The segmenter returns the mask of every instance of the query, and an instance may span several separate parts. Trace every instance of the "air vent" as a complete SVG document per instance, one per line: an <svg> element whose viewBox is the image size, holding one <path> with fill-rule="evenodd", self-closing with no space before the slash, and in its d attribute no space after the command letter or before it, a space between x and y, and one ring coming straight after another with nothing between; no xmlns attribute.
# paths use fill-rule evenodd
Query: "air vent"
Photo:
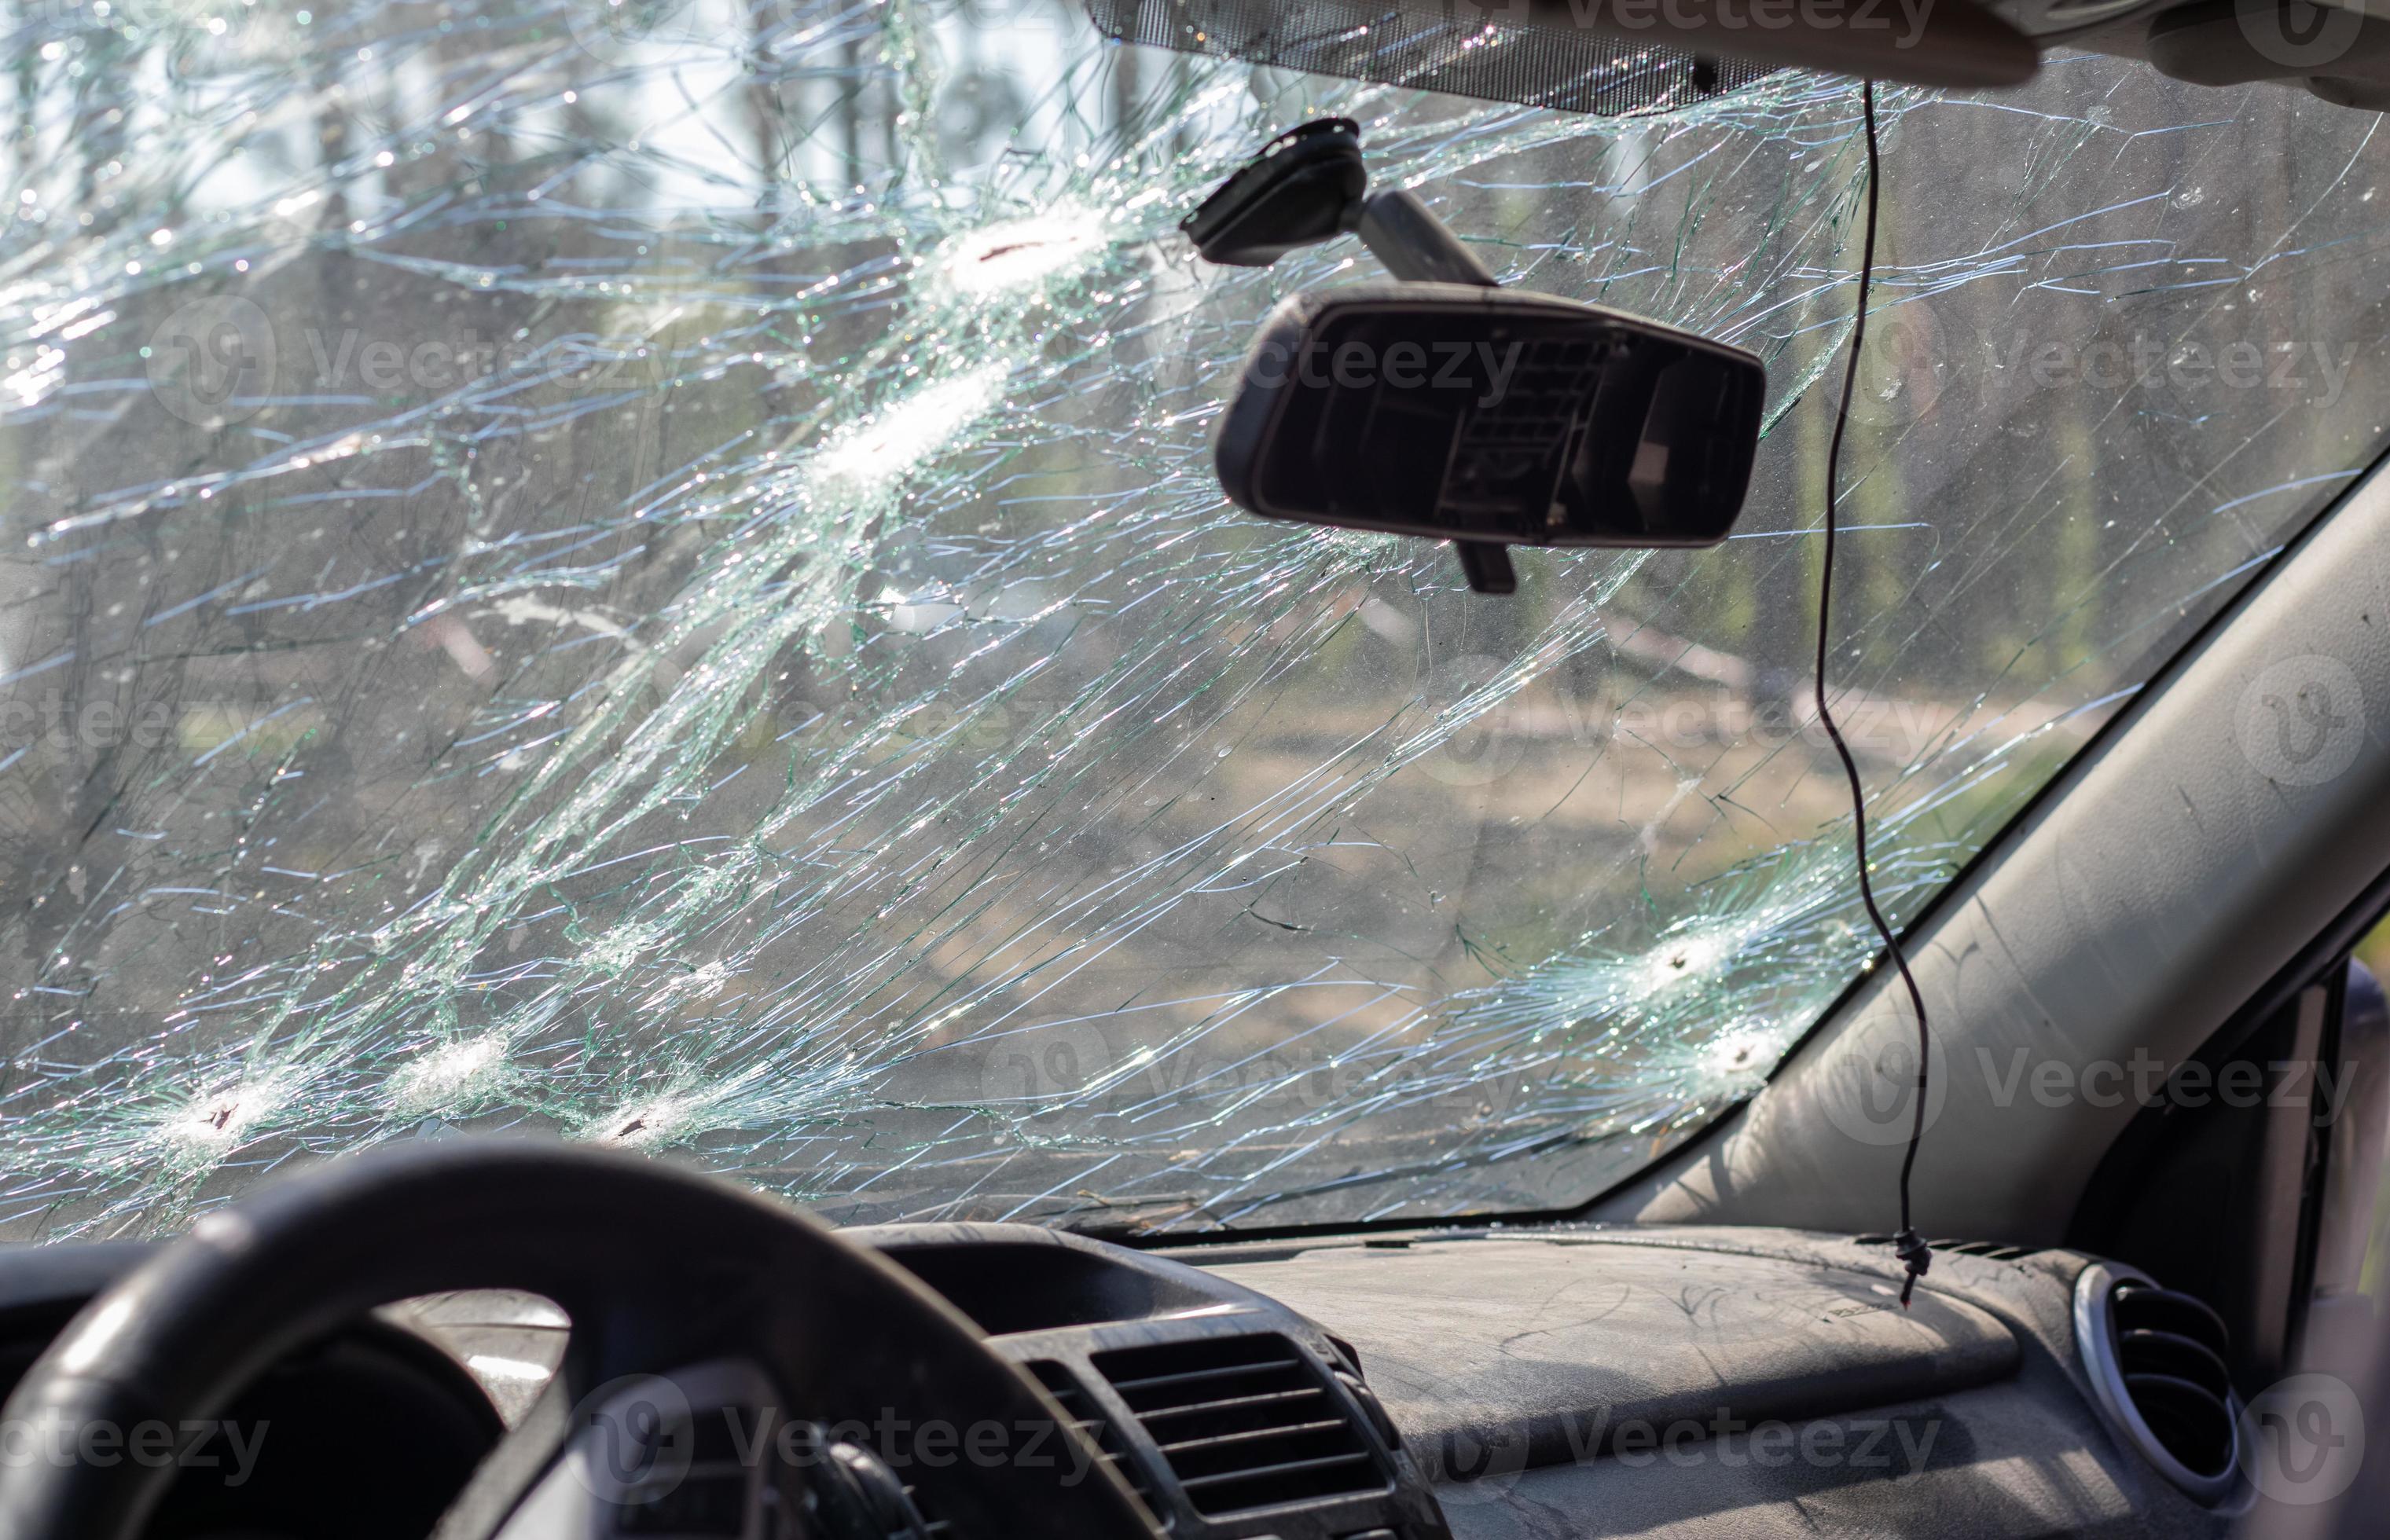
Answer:
<svg viewBox="0 0 2390 1540"><path fill-rule="evenodd" d="M1150 1511L1161 1511L1139 1463L1129 1456L1115 1428L1102 1416L1068 1367L1052 1361L1034 1361L1024 1366L1062 1408L1074 1430L1098 1451L1104 1462L1113 1467Z"/></svg>
<svg viewBox="0 0 2390 1540"><path fill-rule="evenodd" d="M1272 1333L1211 1338L1098 1354L1092 1361L1150 1436L1194 1510L1209 1519L1285 1505L1385 1493L1391 1486L1376 1454L1343 1403L1290 1340Z"/></svg>
<svg viewBox="0 0 2390 1540"><path fill-rule="evenodd" d="M2178 1486L2207 1502L2229 1492L2238 1454L2238 1405L2229 1380L2228 1330L2213 1309L2191 1295L2160 1288L2143 1275L2114 1264L2096 1264L2081 1277L2075 1293L2075 1326L2086 1371L2108 1418L2147 1459Z"/></svg>

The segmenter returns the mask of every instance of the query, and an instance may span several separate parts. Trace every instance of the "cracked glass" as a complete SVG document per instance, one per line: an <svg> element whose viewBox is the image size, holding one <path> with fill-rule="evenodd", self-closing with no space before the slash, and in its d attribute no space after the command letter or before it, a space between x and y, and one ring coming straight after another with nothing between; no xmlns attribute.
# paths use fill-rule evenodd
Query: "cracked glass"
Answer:
<svg viewBox="0 0 2390 1540"><path fill-rule="evenodd" d="M1014 1218L1130 1233L1547 1209L1591 1198L1745 1096L1876 952L1856 896L1846 793L1805 703L1831 400L1851 321L1863 151L1853 84L1794 72L1638 118L1533 110L1111 45L1053 0L483 1L26 0L9 9L0 289L0 1236L172 1229L279 1166L390 1141L526 1127L692 1161L805 1200L835 1220ZM1886 90L1882 265L1845 471L1832 681L1866 779L1888 908L1909 918L2381 443L2385 250L2376 119L2286 90L2205 91L2113 59L2059 57L2026 91L1981 98ZM1223 503L1207 441L1252 327L1286 293L1377 274L1349 239L1251 272L1199 264L1175 223L1266 136L1327 111L1359 119L1378 184L1413 187L1510 283L1616 305L1756 350L1769 369L1768 430L1737 536L1701 553L1524 552L1516 597L1471 596L1445 548L1251 520Z"/></svg>

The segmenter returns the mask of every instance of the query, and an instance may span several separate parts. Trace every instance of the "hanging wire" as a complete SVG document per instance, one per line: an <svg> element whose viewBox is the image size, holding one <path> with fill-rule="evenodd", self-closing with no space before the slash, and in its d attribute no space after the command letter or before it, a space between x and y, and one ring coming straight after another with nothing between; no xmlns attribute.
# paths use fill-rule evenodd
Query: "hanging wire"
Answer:
<svg viewBox="0 0 2390 1540"><path fill-rule="evenodd" d="M1815 675L1816 708L1848 776L1854 813L1854 834L1860 892L1866 911L1897 968L1914 1011L1918 1033L1918 1065L1912 1125L1899 1175L1899 1227L1895 1238L1895 1251L1907 1268L1900 1297L1904 1309L1909 1304L1914 1285L1930 1268L1932 1251L1911 1225L1910 1181L1924 1127L1929 1040L1926 1007L1904 952L1875 898L1870 875L1864 792L1855 760L1831 713L1826 689L1841 455L1864 343L1875 254L1881 174L1873 81L1863 83L1862 98L1867 152L1867 185L1864 230L1857 310L1847 365L1831 443L1827 472L1819 619Z"/></svg>

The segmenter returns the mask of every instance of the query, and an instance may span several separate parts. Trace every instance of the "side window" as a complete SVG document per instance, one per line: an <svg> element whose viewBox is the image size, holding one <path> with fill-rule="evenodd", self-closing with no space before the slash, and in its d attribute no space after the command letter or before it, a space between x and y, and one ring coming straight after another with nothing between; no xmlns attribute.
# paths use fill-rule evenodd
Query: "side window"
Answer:
<svg viewBox="0 0 2390 1540"><path fill-rule="evenodd" d="M2226 1026L2189 1062L2174 1067L2103 1160L2077 1211L2069 1244L2131 1264L2214 1304L2232 1332L2234 1381L2244 1397L2305 1367L2364 1352L2390 1272L2390 1233L2382 1173L2390 1135L2390 1006L2368 955L2390 969L2390 924L2383 925L2303 985L2281 992Z"/></svg>
<svg viewBox="0 0 2390 1540"><path fill-rule="evenodd" d="M2322 1191L2306 1355L2309 1362L2357 1361L2343 1355L2362 1343L2348 1337L2383 1317L2385 1295L2390 1293L2390 1184L2383 1180L2390 1152L2390 996L2380 981L2390 974L2390 920L2384 920L2358 943L2345 982L2339 1046L2341 1065L2336 1105L2326 1129Z"/></svg>

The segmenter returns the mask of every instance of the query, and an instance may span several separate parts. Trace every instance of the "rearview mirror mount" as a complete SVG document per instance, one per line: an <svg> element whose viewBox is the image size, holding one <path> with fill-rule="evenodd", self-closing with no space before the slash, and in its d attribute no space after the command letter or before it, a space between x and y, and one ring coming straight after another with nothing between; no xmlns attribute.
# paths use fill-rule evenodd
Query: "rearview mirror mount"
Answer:
<svg viewBox="0 0 2390 1540"><path fill-rule="evenodd" d="M1550 296L1506 289L1420 199L1400 188L1369 193L1356 123L1334 117L1304 124L1276 137L1189 215L1180 226L1206 260L1227 266L1268 266L1289 251L1355 233L1398 281L1306 293L1283 302L1260 328L1214 442L1222 487L1236 505L1266 518L1453 540L1471 589L1491 594L1516 591L1507 545L1700 546L1725 539L1741 506L1755 453L1765 393L1764 367L1754 354L1654 321Z"/></svg>

